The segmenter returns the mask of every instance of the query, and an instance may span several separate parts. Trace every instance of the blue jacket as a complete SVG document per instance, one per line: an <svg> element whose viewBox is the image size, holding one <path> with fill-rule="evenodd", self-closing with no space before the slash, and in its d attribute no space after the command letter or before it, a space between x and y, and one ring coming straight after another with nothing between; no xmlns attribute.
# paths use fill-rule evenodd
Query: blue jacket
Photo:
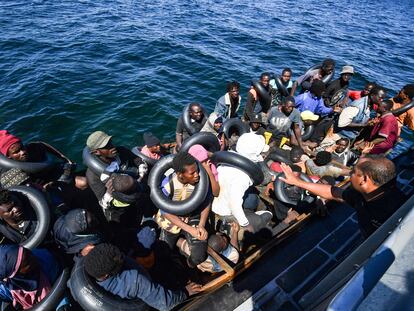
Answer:
<svg viewBox="0 0 414 311"><path fill-rule="evenodd" d="M232 116L231 115L231 108L230 110L231 102L229 94L230 93L226 93L226 94L219 98L216 103L214 110L215 113L219 116L223 117L224 119L228 119L237 116L237 112L240 106L241 97L239 96L238 102L237 105L234 110L236 115Z"/></svg>
<svg viewBox="0 0 414 311"><path fill-rule="evenodd" d="M306 110L308 110L318 115L323 116L327 115L333 112L333 109L324 105L324 102L322 97L318 99L319 98L312 96L314 95L310 92L306 92L304 93L299 95L295 97L296 107L300 112L302 112Z"/></svg>
<svg viewBox="0 0 414 311"><path fill-rule="evenodd" d="M158 310L169 310L178 304L184 301L187 297L187 293L183 291L175 291L169 290L158 284L153 282L145 270L131 259L126 258L123 271L112 277L97 283L106 290L125 299L140 299L150 306Z"/></svg>

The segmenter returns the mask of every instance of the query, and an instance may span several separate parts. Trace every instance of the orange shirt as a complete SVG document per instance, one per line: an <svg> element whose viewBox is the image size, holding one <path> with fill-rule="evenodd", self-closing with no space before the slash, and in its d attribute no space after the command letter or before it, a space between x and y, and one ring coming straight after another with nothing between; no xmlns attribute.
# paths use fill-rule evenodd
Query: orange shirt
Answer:
<svg viewBox="0 0 414 311"><path fill-rule="evenodd" d="M414 130L414 108L412 108L407 111L408 112L403 113L397 117L400 129L403 125L406 125L409 129ZM394 101L394 99L392 99L390 100L394 103L393 108L393 110L402 107L403 105Z"/></svg>

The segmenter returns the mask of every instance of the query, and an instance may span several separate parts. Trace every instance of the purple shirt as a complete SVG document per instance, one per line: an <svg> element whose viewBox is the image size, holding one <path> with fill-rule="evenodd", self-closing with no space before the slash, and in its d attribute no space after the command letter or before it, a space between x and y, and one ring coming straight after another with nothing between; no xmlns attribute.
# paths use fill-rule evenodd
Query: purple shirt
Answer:
<svg viewBox="0 0 414 311"><path fill-rule="evenodd" d="M318 99L318 98L314 96L311 92L306 92L304 93L299 95L295 97L296 107L300 112L302 112L306 110L308 110L318 115L322 116L327 115L333 112L333 109L324 105L324 102L322 97Z"/></svg>

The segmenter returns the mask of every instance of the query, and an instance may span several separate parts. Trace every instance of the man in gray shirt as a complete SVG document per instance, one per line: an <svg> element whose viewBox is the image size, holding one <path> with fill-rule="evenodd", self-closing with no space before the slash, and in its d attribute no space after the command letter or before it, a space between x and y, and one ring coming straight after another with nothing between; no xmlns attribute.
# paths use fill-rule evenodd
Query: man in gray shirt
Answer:
<svg viewBox="0 0 414 311"><path fill-rule="evenodd" d="M283 99L281 105L274 107L272 107L269 113L268 118L269 125L268 126L268 130L272 132L272 138L274 142L275 140L277 147L280 143L282 137L290 138L292 143L297 142L297 145L303 149L301 132L302 124L300 112L295 108L295 100L293 96L288 96Z"/></svg>

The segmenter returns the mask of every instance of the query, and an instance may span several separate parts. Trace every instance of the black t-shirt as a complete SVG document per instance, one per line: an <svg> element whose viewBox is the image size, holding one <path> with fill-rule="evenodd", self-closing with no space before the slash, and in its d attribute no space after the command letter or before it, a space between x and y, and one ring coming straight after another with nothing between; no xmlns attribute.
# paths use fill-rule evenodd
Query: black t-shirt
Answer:
<svg viewBox="0 0 414 311"><path fill-rule="evenodd" d="M335 197L342 196L343 200L356 210L359 224L361 230L366 238L370 235L388 219L408 198L399 190L394 182L384 185L368 195L371 199L366 200L363 195L351 187L343 191L341 195L336 194L335 193L339 188L334 187L332 192Z"/></svg>

